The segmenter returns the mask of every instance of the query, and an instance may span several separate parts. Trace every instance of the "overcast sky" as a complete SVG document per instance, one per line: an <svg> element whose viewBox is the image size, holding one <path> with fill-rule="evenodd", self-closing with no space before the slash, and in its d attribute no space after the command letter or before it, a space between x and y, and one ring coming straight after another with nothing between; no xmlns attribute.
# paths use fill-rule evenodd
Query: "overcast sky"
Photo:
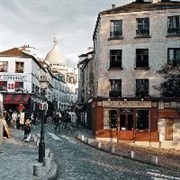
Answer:
<svg viewBox="0 0 180 180"><path fill-rule="evenodd" d="M98 14L100 12L111 8L111 4L116 4L116 6L123 5L134 1L136 0L0 0L0 51L2 51L16 47L24 45L29 45L34 47L39 53L41 58L45 58L46 54L52 49L53 43L53 37L58 37L59 41L59 47L63 52L67 60L67 65L73 65L77 64L78 56L86 52L87 48L93 46L92 38L95 25Z"/></svg>

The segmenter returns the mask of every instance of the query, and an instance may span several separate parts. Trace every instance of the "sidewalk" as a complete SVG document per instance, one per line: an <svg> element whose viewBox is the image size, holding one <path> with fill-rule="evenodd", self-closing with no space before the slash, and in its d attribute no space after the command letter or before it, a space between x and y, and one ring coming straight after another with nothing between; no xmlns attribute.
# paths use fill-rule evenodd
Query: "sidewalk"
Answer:
<svg viewBox="0 0 180 180"><path fill-rule="evenodd" d="M21 130L17 130L11 129L11 138L9 139L5 139L3 143L0 147L0 165L1 163L0 172L0 179L3 180L32 180L45 179L49 179L43 177L49 177L50 171L47 172L45 168L44 167L44 172L48 174L43 174L43 176L42 177L38 177L33 175L33 167L35 164L39 164L38 161L38 148L34 142L32 141L28 143L24 142L23 140L24 132Z"/></svg>
<svg viewBox="0 0 180 180"><path fill-rule="evenodd" d="M162 167L177 171L177 173L180 177L180 151L174 150L153 148L149 147L144 147L138 146L133 143L121 142L117 143L101 141L97 141L97 140L93 138L92 131L84 129L78 129L76 133L76 137L81 141L100 150L119 156L126 158L143 163L150 164L150 165Z"/></svg>

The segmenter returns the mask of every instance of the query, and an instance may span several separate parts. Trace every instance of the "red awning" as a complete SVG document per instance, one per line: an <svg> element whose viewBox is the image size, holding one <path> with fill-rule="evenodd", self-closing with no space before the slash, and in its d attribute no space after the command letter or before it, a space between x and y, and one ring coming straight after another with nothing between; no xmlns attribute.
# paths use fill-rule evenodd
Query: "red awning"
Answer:
<svg viewBox="0 0 180 180"><path fill-rule="evenodd" d="M28 94L4 94L3 96L3 100L4 104L27 104L30 97L30 95Z"/></svg>

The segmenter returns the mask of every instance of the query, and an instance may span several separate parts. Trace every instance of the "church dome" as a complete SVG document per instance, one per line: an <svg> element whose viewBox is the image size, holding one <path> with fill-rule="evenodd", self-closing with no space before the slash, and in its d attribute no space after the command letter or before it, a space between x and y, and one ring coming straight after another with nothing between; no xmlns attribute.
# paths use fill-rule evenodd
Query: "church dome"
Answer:
<svg viewBox="0 0 180 180"><path fill-rule="evenodd" d="M45 60L50 64L60 64L62 66L66 66L66 60L62 52L62 50L61 52L57 45L58 43L58 42L57 38L54 38L54 45L53 47L46 56Z"/></svg>

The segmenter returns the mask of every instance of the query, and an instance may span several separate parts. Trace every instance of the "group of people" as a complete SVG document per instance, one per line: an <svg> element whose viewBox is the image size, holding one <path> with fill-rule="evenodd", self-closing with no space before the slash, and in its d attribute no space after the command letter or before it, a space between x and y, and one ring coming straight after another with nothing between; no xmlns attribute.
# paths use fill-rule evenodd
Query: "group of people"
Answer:
<svg viewBox="0 0 180 180"><path fill-rule="evenodd" d="M58 128L59 131L60 133L60 129L68 129L70 132L71 128L78 128L78 118L75 112L76 111L70 110L72 111L56 111L53 113L53 117L52 119L55 125L55 130L56 132Z"/></svg>
<svg viewBox="0 0 180 180"><path fill-rule="evenodd" d="M25 112L19 112L15 110L11 110L12 109L8 110L4 110L4 118L8 126L13 128L14 129L19 129L24 130L24 138L23 138L25 142L29 142L31 139L31 125L32 123L31 118L29 118L25 117Z"/></svg>

